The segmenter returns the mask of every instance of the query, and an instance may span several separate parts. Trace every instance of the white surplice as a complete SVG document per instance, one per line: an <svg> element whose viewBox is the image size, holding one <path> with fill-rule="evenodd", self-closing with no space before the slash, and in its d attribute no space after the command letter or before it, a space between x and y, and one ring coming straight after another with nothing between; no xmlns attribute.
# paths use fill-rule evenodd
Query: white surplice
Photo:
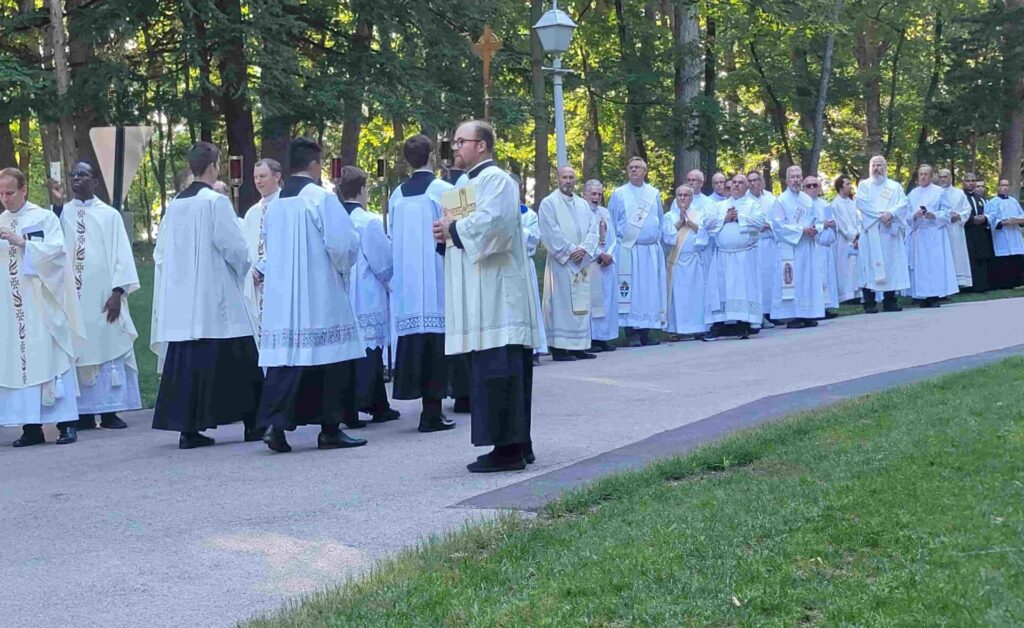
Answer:
<svg viewBox="0 0 1024 628"><path fill-rule="evenodd" d="M250 308L257 322L257 331L258 332L262 315L263 301L263 286L255 280L254 268L265 256L265 249L263 237L263 222L269 203L279 197L280 189L263 198L246 211L243 221L243 228L248 248L251 267L244 281L244 293L250 304ZM257 343L259 337L257 333Z"/></svg>
<svg viewBox="0 0 1024 628"><path fill-rule="evenodd" d="M910 283L905 237L909 226L909 215L906 197L900 184L887 178L876 181L870 178L857 184L856 205L861 221L861 237L858 256L860 285L877 292L908 290ZM888 211L893 217L891 224L886 227L881 221L881 215Z"/></svg>
<svg viewBox="0 0 1024 628"><path fill-rule="evenodd" d="M965 225L971 214L971 207L963 190L952 186L943 189L943 195L940 204L940 210L951 219L947 229L956 275L958 286L964 288L973 286L973 281L966 238ZM953 223L953 214L960 218Z"/></svg>
<svg viewBox="0 0 1024 628"><path fill-rule="evenodd" d="M428 172L431 179L424 193L406 197L399 185L389 198L388 224L393 243L392 249L394 273L391 282L391 309L396 336L430 333L443 334L445 330L444 309L445 300L444 283L444 258L438 254L432 235L432 224L442 217L441 195L454 186Z"/></svg>
<svg viewBox="0 0 1024 628"><path fill-rule="evenodd" d="M739 198L731 198L716 204L713 210L705 215L703 225L708 232L714 235L717 246L708 271L705 295L705 324L730 321L747 322L758 328L763 321L761 279L758 267L758 244L761 229L765 223L765 217L761 210L760 203L747 196ZM736 208L738 216L736 221L725 223L726 215L731 208Z"/></svg>
<svg viewBox="0 0 1024 628"><path fill-rule="evenodd" d="M243 293L243 285L250 268L248 247L242 227L228 198L212 190L208 185L193 183L203 186L194 196L178 197L171 201L160 224L154 255L154 288L151 333L151 349L161 357L167 343L206 339L228 339L255 336L255 322L247 300Z"/></svg>
<svg viewBox="0 0 1024 628"><path fill-rule="evenodd" d="M803 192L795 193L788 188L779 195L771 217L772 227L779 244L776 270L773 275L773 297L771 313L771 319L788 319L795 318L812 319L825 317L825 267L818 253L818 237L810 237L804 234L805 227L820 224L825 218L817 213L810 197ZM793 283L792 295L784 294L783 287L782 265L784 261L792 263Z"/></svg>
<svg viewBox="0 0 1024 628"><path fill-rule="evenodd" d="M539 213L541 239L547 251L542 307L549 346L567 350L585 350L591 347L590 319L591 305L590 273L592 260L596 254L599 240L599 223L585 200L575 195L567 196L556 189L541 201ZM578 264L569 258L576 249L584 250L584 257ZM575 283L579 301L575 304L572 296Z"/></svg>
<svg viewBox="0 0 1024 628"><path fill-rule="evenodd" d="M618 260L620 248L616 234L614 221L606 207L591 206L599 225L598 253L604 253L612 257L612 263L605 267L600 267L595 260L592 266L594 275L590 281L596 281L599 275L601 286L600 295L603 307L591 316L591 336L594 341L615 341L619 336L618 295ZM599 237L603 226L604 232L604 241Z"/></svg>
<svg viewBox="0 0 1024 628"><path fill-rule="evenodd" d="M81 392L78 402L80 415L139 409L141 405L134 342L138 335L130 314L128 296L140 287L131 245L120 212L95 198L84 201L75 199L64 205L61 220L67 253L71 263L86 339L76 358L77 377ZM115 287L122 289L120 317L114 322L109 324L104 308Z"/></svg>
<svg viewBox="0 0 1024 628"><path fill-rule="evenodd" d="M359 206L355 206L350 213L350 218L359 236L359 252L349 281L349 295L360 333L366 349L384 348L389 342L389 323L388 288L393 275L392 242L384 230L382 218Z"/></svg>
<svg viewBox="0 0 1024 628"><path fill-rule="evenodd" d="M992 227L993 248L997 257L1016 255L1024 254L1024 238L1022 238L1022 227L1018 225L1010 225L1001 222L1007 218L1024 218L1024 213L1019 202L1013 197L1004 198L997 196L989 200L985 206L985 213L990 216L989 220Z"/></svg>
<svg viewBox="0 0 1024 628"><path fill-rule="evenodd" d="M911 297L918 299L933 297L944 297L958 292L957 278L948 235L949 215L947 209L939 209L944 189L933 183L927 186L914 188L907 196L908 211L911 215L908 242L908 262L912 276L911 287ZM935 214L935 218L913 217L913 213L922 207Z"/></svg>
<svg viewBox="0 0 1024 628"><path fill-rule="evenodd" d="M831 208L822 198L813 199L814 210L819 221L815 225L819 232L816 238L818 245L817 254L824 267L824 291L826 308L838 308L840 300L839 295L835 246L837 242L836 228L824 228L824 221L833 219Z"/></svg>
<svg viewBox="0 0 1024 628"><path fill-rule="evenodd" d="M69 258L65 250L64 236L59 220L54 213L27 202L20 210L0 212L0 228L9 229L27 240L24 249L10 245L7 241L0 240L0 263L3 269L3 279L0 288L0 340L4 347L4 359L0 361L0 427L78 420L75 357L85 341Z"/></svg>
<svg viewBox="0 0 1024 628"><path fill-rule="evenodd" d="M510 176L490 161L473 168L474 178L466 177L465 185L474 187L476 203L475 211L454 223L457 236L463 247L449 246L445 254L445 345L448 356L513 345L535 348L541 344L537 321L540 314L530 293L536 289L536 282L531 286L530 266L534 263L527 254L523 236L518 186Z"/></svg>
<svg viewBox="0 0 1024 628"><path fill-rule="evenodd" d="M533 289L532 296L538 316L537 321L540 344L533 349L535 354L548 353L547 338L542 306L539 281L534 258L541 240L539 218L537 212L524 205L520 208L522 220L523 238L529 260L528 266L530 277L530 285Z"/></svg>
<svg viewBox="0 0 1024 628"><path fill-rule="evenodd" d="M336 197L307 177L293 176L286 184L281 196L271 203L264 220L266 256L260 270L264 275L264 310L259 362L261 367L326 365L365 357L365 345L360 335L348 293L349 274L359 254L359 237L353 222Z"/></svg>
<svg viewBox="0 0 1024 628"><path fill-rule="evenodd" d="M767 219L771 214L777 198L771 193L763 190L761 196L756 196L748 190L748 196L759 203L762 213L766 218L765 225L767 229L762 228L759 236L758 249L758 265L762 280L762 308L765 315L770 314L772 298L772 288L778 250L778 243L774 233L771 229L771 223Z"/></svg>
<svg viewBox="0 0 1024 628"><path fill-rule="evenodd" d="M836 196L830 205L833 217L837 226L837 237L833 247L836 265L838 295L841 302L858 298L861 284L859 277L858 250L853 244L860 232L860 222L855 203L853 199Z"/></svg>
<svg viewBox="0 0 1024 628"><path fill-rule="evenodd" d="M673 333L684 334L705 333L708 328L705 322L705 307L706 273L703 256L703 251L709 240L708 231L703 227L701 211L687 210L686 219L696 223L698 227L695 231L685 226L681 231L675 228L680 219L680 210L674 202L671 210L665 214L663 222L663 243L666 249L668 267L667 310L667 330Z"/></svg>
<svg viewBox="0 0 1024 628"><path fill-rule="evenodd" d="M667 307L666 298L666 273L664 251L661 245L661 223L663 212L660 191L648 184L637 186L627 182L615 190L610 197L608 209L615 223L615 230L622 254L619 260L620 292L626 292L626 297L620 296L619 309L619 326L641 329L663 329ZM621 290L623 282L627 290Z"/></svg>

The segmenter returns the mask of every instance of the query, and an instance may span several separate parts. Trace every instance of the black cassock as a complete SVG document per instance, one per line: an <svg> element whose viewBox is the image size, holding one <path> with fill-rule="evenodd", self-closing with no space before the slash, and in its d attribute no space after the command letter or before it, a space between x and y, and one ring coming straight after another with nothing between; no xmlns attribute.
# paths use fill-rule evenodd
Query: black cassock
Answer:
<svg viewBox="0 0 1024 628"><path fill-rule="evenodd" d="M987 292L990 288L989 281L990 263L995 256L990 228L989 224L973 224L973 217L985 215L984 210L985 201L980 197L972 193L965 193L971 208L970 218L966 222L964 226L972 277L973 286L964 291L979 292Z"/></svg>
<svg viewBox="0 0 1024 628"><path fill-rule="evenodd" d="M532 381L533 375L532 348L519 345L507 345L465 354L470 370L471 439L474 446L498 446L531 443L531 434Z"/></svg>

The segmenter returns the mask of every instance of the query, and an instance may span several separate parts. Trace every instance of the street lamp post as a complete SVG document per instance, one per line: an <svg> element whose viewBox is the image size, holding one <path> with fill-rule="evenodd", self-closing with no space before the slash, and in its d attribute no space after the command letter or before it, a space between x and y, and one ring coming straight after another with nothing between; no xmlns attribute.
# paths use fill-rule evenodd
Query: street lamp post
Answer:
<svg viewBox="0 0 1024 628"><path fill-rule="evenodd" d="M561 68L561 55L568 50L576 24L566 13L558 9L557 0L553 0L553 8L544 14L533 27L545 52L553 57L552 67L543 69L553 74L553 93L555 113L556 149L556 159L558 168L567 165L564 108L562 89L562 76L571 71Z"/></svg>

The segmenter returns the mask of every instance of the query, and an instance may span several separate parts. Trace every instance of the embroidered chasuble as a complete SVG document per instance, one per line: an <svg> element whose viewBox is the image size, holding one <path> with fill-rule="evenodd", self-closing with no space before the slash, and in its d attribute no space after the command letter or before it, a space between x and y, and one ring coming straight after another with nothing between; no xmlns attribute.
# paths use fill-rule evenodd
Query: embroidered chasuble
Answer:
<svg viewBox="0 0 1024 628"><path fill-rule="evenodd" d="M900 184L886 178L876 181L870 178L857 184L856 204L861 220L861 237L858 257L862 286L875 291L898 291L910 288L908 260L905 242L910 216L906 197ZM886 211L894 216L889 227L882 223L881 216Z"/></svg>
<svg viewBox="0 0 1024 628"><path fill-rule="evenodd" d="M804 234L805 227L822 225L825 218L820 205L816 208L810 197L802 191L794 193L790 188L778 195L771 219L772 227L778 241L777 269L773 281L772 319L804 318L809 319L824 317L827 284L825 259L818 252L820 234L812 238Z"/></svg>
<svg viewBox="0 0 1024 628"><path fill-rule="evenodd" d="M600 224L586 201L575 195L567 196L557 189L542 200L539 215L541 238L548 252L544 281L543 312L548 344L552 347L569 350L583 350L591 347L590 316L592 304L591 276L593 259L597 252ZM571 260L572 253L578 249L584 250L583 259L578 263Z"/></svg>
<svg viewBox="0 0 1024 628"><path fill-rule="evenodd" d="M660 192L648 184L640 186L627 183L615 190L610 197L608 209L615 222L615 229L622 255L619 259L619 325L639 329L663 329L667 307L666 298L666 275L664 250L661 244L661 228L663 215Z"/></svg>
<svg viewBox="0 0 1024 628"><path fill-rule="evenodd" d="M940 210L951 219L947 229L958 285L961 289L972 287L973 283L965 229L965 226L971 215L971 207L965 194L961 189L950 186L943 189L943 194L940 203ZM953 221L953 214L959 217L958 221Z"/></svg>
<svg viewBox="0 0 1024 628"><path fill-rule="evenodd" d="M594 302L591 319L591 335L593 340L602 341L616 340L619 336L618 295L618 259L620 255L620 249L614 223L606 207L592 207L599 228L598 254L604 253L612 257L612 264L602 268L595 260L591 267L592 302Z"/></svg>

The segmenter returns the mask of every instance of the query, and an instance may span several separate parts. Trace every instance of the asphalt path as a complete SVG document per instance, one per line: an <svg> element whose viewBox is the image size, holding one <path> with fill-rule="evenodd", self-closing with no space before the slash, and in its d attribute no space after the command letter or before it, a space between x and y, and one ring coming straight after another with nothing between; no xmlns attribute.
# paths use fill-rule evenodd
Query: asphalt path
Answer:
<svg viewBox="0 0 1024 628"><path fill-rule="evenodd" d="M804 391L799 409L829 403L844 395L819 394L830 389L865 392L912 381L904 373L931 374L973 366L1019 350L1024 343L1024 300L1009 299L832 320L808 330L767 330L747 341L687 342L616 351L591 361L555 364L547 360L534 374L534 438L538 462L517 474L472 475L464 467L480 452L469 445L468 416L456 415L458 429L433 435L416 433L417 402L396 402L403 420L357 431L370 445L352 450L316 451L316 428L302 428L289 436L295 452L275 455L259 443L243 443L240 424L206 432L218 439L216 447L180 452L175 434L150 430L151 412L125 413L129 430L85 432L75 445L10 449L20 430L0 429L0 528L5 532L0 565L0 624L15 626L225 626L366 570L376 561L432 535L492 516L503 508L532 508L561 491L618 468L633 468L652 456L667 455L791 409L789 393ZM614 462L626 450L630 460Z"/></svg>

